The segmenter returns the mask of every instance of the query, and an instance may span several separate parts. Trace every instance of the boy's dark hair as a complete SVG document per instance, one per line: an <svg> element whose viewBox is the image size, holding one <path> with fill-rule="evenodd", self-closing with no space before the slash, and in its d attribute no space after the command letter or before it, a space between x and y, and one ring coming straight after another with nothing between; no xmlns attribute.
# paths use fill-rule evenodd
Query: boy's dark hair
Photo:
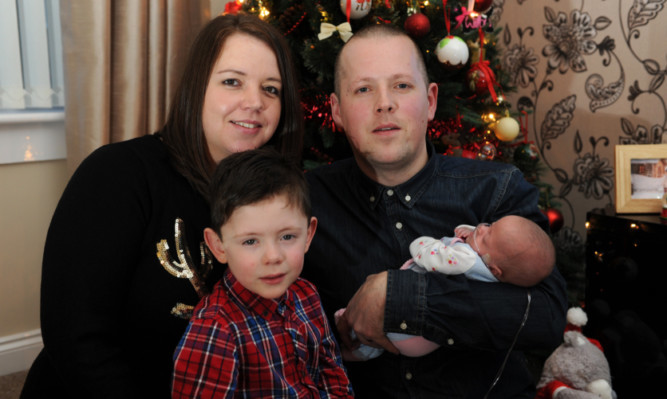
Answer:
<svg viewBox="0 0 667 399"><path fill-rule="evenodd" d="M232 154L223 159L218 165L211 180L209 188L209 201L211 209L211 226L219 235L221 227L228 221L234 211L240 207L256 203L283 194L287 195L288 204L301 210L309 220L312 215L310 199L307 183L304 174L296 159L281 154L270 148L262 148Z"/></svg>

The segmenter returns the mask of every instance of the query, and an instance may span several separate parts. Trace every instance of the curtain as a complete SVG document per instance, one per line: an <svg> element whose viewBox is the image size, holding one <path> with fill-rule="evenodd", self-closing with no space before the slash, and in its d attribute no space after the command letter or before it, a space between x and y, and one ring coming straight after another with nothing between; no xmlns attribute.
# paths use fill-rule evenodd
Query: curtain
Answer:
<svg viewBox="0 0 667 399"><path fill-rule="evenodd" d="M190 45L201 28L210 18L210 1L188 0L69 0L59 2L62 26L65 92L65 124L67 140L68 167L70 174L91 151L105 144L126 140L159 130L164 124L171 98L177 86Z"/></svg>

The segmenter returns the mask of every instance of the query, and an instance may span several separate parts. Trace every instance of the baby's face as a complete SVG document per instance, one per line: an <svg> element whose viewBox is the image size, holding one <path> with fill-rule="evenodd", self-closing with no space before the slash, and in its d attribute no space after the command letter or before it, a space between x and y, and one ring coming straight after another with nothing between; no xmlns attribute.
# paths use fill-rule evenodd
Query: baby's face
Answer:
<svg viewBox="0 0 667 399"><path fill-rule="evenodd" d="M478 225L475 229L473 233L466 238L466 242L480 255L487 266L493 262L495 264L502 264L507 255L511 251L507 244L517 242L511 238L516 227L515 221L510 218L503 218L491 224L483 223Z"/></svg>
<svg viewBox="0 0 667 399"><path fill-rule="evenodd" d="M485 223L480 223L471 234L466 237L466 243L470 245L473 250L481 257L483 262L488 266L491 262L491 255L490 250L494 249L492 225Z"/></svg>

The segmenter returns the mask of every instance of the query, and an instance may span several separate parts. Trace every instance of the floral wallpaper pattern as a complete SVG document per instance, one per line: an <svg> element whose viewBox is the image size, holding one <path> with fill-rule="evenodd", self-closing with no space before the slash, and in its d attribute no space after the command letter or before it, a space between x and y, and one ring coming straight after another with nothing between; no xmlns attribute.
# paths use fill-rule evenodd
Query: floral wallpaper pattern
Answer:
<svg viewBox="0 0 667 399"><path fill-rule="evenodd" d="M665 0L584 0L574 1L552 0L495 0L492 21L502 29L497 44L503 47L502 66L518 91L505 94L516 110L527 112L528 139L536 144L546 169L540 177L552 186L552 201L564 216L565 226L560 234L570 240L581 241L585 235L586 213L595 208L613 207L615 183L614 148L616 144L648 144L667 143L667 86L665 82L667 58L667 13L664 9Z"/></svg>

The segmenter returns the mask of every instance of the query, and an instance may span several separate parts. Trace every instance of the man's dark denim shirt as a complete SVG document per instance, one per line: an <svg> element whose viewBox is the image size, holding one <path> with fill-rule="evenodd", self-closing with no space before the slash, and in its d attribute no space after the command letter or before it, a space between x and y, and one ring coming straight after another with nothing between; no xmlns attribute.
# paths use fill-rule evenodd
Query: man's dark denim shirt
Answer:
<svg viewBox="0 0 667 399"><path fill-rule="evenodd" d="M421 335L442 345L438 351L421 358L410 358L386 353L364 365L347 362L355 391L362 393L371 375L382 380L368 389L387 388L384 394L402 397L446 397L475 397L479 391L481 397L496 373L521 321L526 305L526 289L502 283L485 283L469 281L462 276L446 276L435 273L422 274L396 270L410 257L409 244L419 236L450 237L458 224L492 223L508 213L528 217L547 229L547 220L537 207L538 190L512 165L487 161L478 161L435 154L430 144L427 166L411 179L395 187L385 187L369 179L358 167L353 159L342 160L306 173L311 191L313 215L318 218L318 228L306 257L303 276L313 282L319 290L327 314L331 319L336 310L345 306L369 274L388 270L384 331ZM531 289L532 301L529 320L523 328L517 349L552 350L562 339L567 304L564 280L556 270L543 283ZM531 379L514 355L510 360L500 381L490 397L512 397L530 389Z"/></svg>

